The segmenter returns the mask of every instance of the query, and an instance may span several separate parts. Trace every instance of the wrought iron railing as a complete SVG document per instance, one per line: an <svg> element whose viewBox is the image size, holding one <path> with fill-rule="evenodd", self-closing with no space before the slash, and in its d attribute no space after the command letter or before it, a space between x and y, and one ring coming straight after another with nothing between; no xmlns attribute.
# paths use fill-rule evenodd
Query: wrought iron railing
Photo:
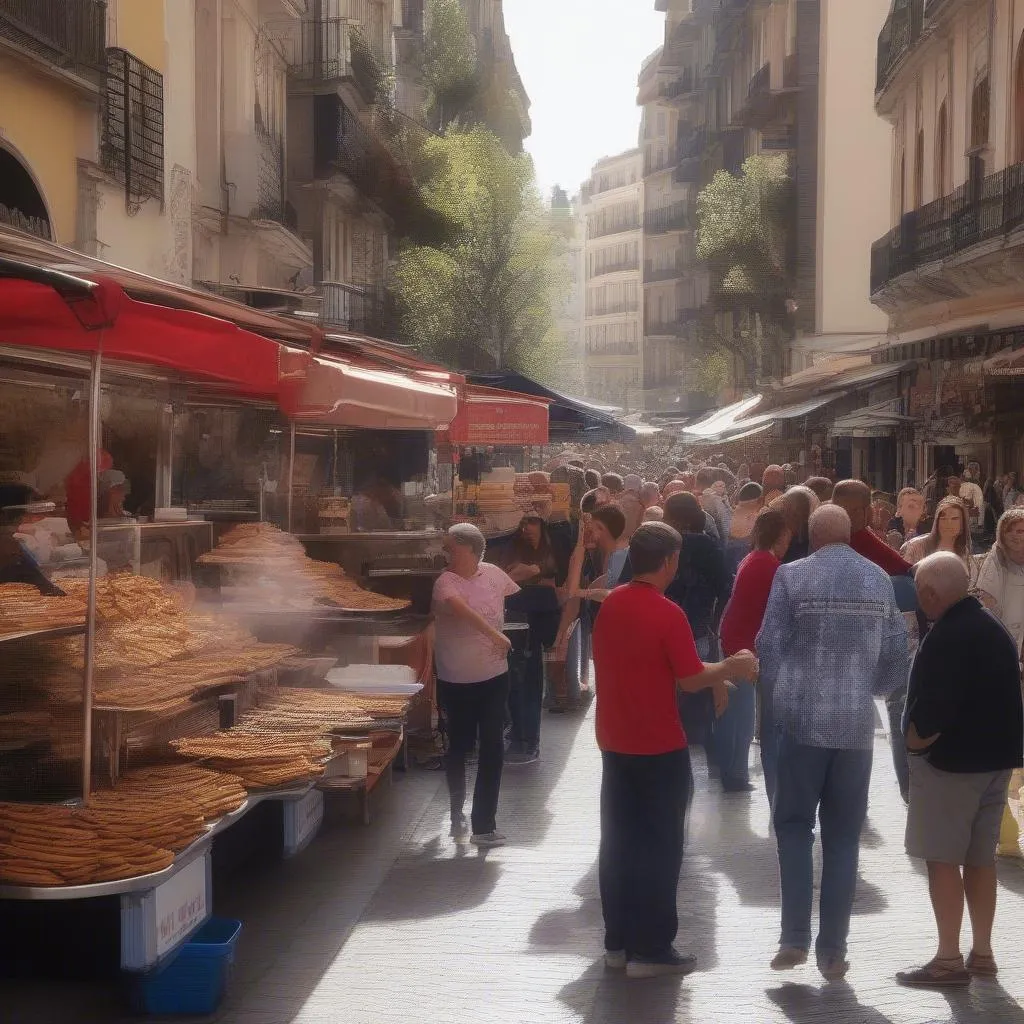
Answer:
<svg viewBox="0 0 1024 1024"><path fill-rule="evenodd" d="M639 342L625 342L586 342L586 353L593 356L616 356L635 355L639 353Z"/></svg>
<svg viewBox="0 0 1024 1024"><path fill-rule="evenodd" d="M591 279L615 273L628 272L634 272L639 270L639 262L637 258L604 263L594 267L593 273L587 276Z"/></svg>
<svg viewBox="0 0 1024 1024"><path fill-rule="evenodd" d="M661 85L658 92L665 99L674 99L686 94L692 93L699 83L696 79L692 68L687 68L674 79Z"/></svg>
<svg viewBox="0 0 1024 1024"><path fill-rule="evenodd" d="M682 201L660 209L651 210L646 213L644 220L644 231L651 234L662 233L678 230L688 230L692 224L692 203Z"/></svg>
<svg viewBox="0 0 1024 1024"><path fill-rule="evenodd" d="M97 84L101 82L106 66L106 0L0 0L0 37L31 53L48 65L70 70Z"/></svg>
<svg viewBox="0 0 1024 1024"><path fill-rule="evenodd" d="M701 157L708 145L708 136L705 129L697 129L678 140L676 150L677 158L682 161Z"/></svg>
<svg viewBox="0 0 1024 1024"><path fill-rule="evenodd" d="M352 26L346 18L326 18L306 20L299 25L298 34L289 55L288 74L293 80L317 83L336 82L352 76L351 55L351 40Z"/></svg>
<svg viewBox="0 0 1024 1024"><path fill-rule="evenodd" d="M162 201L164 196L164 139L163 82L161 74L124 49L111 48L106 51L106 72L104 89L101 140L101 159L104 170L125 187L126 199L130 206L136 204L149 197Z"/></svg>
<svg viewBox="0 0 1024 1024"><path fill-rule="evenodd" d="M587 316L619 315L639 312L639 298L617 302L593 303L588 303L586 311Z"/></svg>
<svg viewBox="0 0 1024 1024"><path fill-rule="evenodd" d="M610 219L600 219L594 218L594 222L589 225L587 233L589 238L597 238L615 234L640 230L641 223L638 215L634 217L625 217Z"/></svg>
<svg viewBox="0 0 1024 1024"><path fill-rule="evenodd" d="M257 145L257 202L251 213L252 219L277 222L293 231L298 231L297 214L286 198L283 139L264 126L257 123L255 130Z"/></svg>
<svg viewBox="0 0 1024 1024"><path fill-rule="evenodd" d="M321 285L322 300L321 319L324 326L341 328L363 334L380 334L380 329L385 320L385 304L383 287L324 281Z"/></svg>
<svg viewBox="0 0 1024 1024"><path fill-rule="evenodd" d="M957 255L977 244L1008 234L1024 224L1024 164L1015 164L982 180L967 183L948 195L902 217L899 225L872 246L871 261L871 289L873 294L882 290L893 280L904 274L937 261Z"/></svg>
<svg viewBox="0 0 1024 1024"><path fill-rule="evenodd" d="M878 39L877 60L876 92L881 92L888 84L901 62L919 38L923 27L924 7L925 0L897 0L897 6L886 19Z"/></svg>

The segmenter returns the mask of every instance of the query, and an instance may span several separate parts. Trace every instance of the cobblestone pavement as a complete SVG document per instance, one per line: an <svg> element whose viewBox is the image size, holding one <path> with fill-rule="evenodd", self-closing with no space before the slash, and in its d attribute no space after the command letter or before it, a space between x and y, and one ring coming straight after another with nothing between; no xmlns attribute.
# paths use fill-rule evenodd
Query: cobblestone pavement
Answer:
<svg viewBox="0 0 1024 1024"><path fill-rule="evenodd" d="M217 1017L218 1024L294 1024L493 1021L520 1024L663 1024L670 1021L829 1022L836 1024L926 1024L955 1021L1024 1024L1024 928L1024 867L1002 864L996 949L1003 971L999 982L975 982L971 990L946 995L902 990L893 983L894 972L932 955L933 928L922 869L908 861L902 849L903 811L883 739L877 745L870 821L863 841L862 871L851 940L852 970L846 984L826 986L811 966L783 977L767 969L779 936L777 865L762 788L750 796L724 795L708 784L700 755L695 758L697 790L680 893L680 948L698 953L701 971L688 978L633 982L605 972L600 960L602 929L596 876L598 759L591 720L545 717L543 763L506 771L499 822L510 837L510 846L482 854L459 850L447 838L446 799L440 774L412 771L385 794L373 826L330 826L309 850L292 862L270 865L217 895L217 911L245 921L232 991ZM41 993L20 990L14 1003L32 1022L121 1019L110 1010L71 1010L44 1012ZM40 1000L29 1016L28 997Z"/></svg>

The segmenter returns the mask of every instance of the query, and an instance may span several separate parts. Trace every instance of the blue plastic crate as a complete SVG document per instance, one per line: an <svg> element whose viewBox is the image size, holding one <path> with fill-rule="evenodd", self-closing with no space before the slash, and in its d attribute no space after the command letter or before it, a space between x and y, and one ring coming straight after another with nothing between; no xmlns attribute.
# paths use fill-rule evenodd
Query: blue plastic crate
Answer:
<svg viewBox="0 0 1024 1024"><path fill-rule="evenodd" d="M237 942L242 926L239 920L210 918L183 947L175 958L165 966L140 978L135 987L133 1001L136 1011L151 1014L185 1014L206 1015L214 1012L225 992Z"/></svg>

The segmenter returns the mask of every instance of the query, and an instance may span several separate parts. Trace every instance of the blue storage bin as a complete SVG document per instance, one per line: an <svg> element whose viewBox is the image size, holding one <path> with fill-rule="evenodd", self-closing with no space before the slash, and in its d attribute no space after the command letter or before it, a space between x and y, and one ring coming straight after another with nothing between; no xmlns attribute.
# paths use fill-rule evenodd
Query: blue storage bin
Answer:
<svg viewBox="0 0 1024 1024"><path fill-rule="evenodd" d="M215 1011L224 994L242 925L239 920L211 918L185 943L172 961L163 967L141 977L136 984L133 1001L136 1011L149 1014L184 1014L207 1015Z"/></svg>

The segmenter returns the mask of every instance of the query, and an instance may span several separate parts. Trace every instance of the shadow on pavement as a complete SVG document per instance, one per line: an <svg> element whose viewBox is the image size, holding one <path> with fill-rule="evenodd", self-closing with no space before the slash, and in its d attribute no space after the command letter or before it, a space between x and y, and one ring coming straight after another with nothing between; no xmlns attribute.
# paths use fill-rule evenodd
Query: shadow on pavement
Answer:
<svg viewBox="0 0 1024 1024"><path fill-rule="evenodd" d="M767 990L765 995L795 1024L805 1024L809 1022L837 1020L855 1021L859 1024L900 1024L871 1007L859 1003L855 991L848 983L824 984L820 987L798 984L790 984Z"/></svg>

